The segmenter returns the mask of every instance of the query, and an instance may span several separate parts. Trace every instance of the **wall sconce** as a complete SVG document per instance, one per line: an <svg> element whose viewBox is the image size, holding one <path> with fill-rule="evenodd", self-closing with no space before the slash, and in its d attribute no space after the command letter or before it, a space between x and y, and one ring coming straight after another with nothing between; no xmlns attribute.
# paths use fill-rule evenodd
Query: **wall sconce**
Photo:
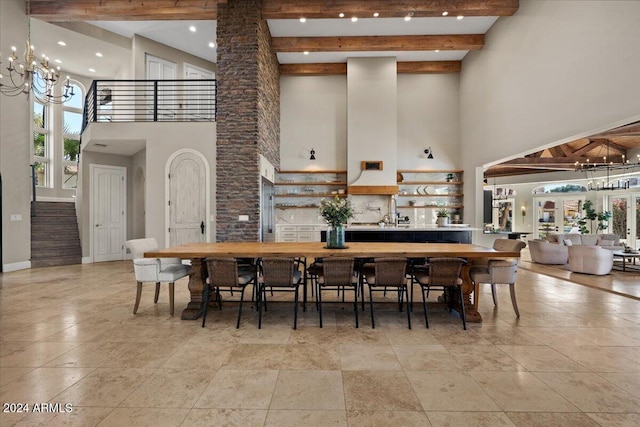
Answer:
<svg viewBox="0 0 640 427"><path fill-rule="evenodd" d="M524 219L526 215L526 208L524 204L521 207L521 209L522 221L524 225Z"/></svg>
<svg viewBox="0 0 640 427"><path fill-rule="evenodd" d="M312 148L310 152L310 156L309 160L316 160L315 154L315 150Z"/></svg>
<svg viewBox="0 0 640 427"><path fill-rule="evenodd" d="M434 157L432 153L432 151L431 147L429 147L424 150L424 154L425 153L427 159L433 159Z"/></svg>

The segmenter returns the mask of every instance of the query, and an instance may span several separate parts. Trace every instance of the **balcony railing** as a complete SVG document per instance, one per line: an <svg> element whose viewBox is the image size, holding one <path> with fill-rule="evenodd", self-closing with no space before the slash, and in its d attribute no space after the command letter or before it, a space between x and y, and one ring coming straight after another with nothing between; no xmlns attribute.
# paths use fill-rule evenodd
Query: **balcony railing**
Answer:
<svg viewBox="0 0 640 427"><path fill-rule="evenodd" d="M85 101L83 124L83 131L90 122L174 122L215 121L216 115L216 80L95 80L87 94Z"/></svg>

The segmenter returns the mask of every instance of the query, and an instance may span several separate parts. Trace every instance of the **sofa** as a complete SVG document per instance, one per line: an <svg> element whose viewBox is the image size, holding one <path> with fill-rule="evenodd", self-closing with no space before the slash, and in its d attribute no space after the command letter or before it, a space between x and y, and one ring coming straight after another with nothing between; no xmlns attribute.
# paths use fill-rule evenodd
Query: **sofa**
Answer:
<svg viewBox="0 0 640 427"><path fill-rule="evenodd" d="M612 233L596 234L580 234L576 233L556 234L551 234L547 235L547 242L561 244L568 246L580 245L591 246L598 246L613 251L624 250L624 245L620 243L620 239L618 235Z"/></svg>
<svg viewBox="0 0 640 427"><path fill-rule="evenodd" d="M568 247L562 244L554 243L550 243L548 240L536 239L528 242L531 258L533 262L541 264L560 265L565 265L568 261Z"/></svg>
<svg viewBox="0 0 640 427"><path fill-rule="evenodd" d="M568 268L573 272L597 275L605 275L609 274L613 266L613 251L605 249L600 246L594 245L576 245L568 247L569 257L569 261Z"/></svg>

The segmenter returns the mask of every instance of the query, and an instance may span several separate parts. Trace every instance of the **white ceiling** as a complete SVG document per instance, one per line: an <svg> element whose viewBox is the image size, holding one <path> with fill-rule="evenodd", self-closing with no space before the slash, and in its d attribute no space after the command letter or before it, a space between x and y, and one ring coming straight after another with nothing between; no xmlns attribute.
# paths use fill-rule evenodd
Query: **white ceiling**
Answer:
<svg viewBox="0 0 640 427"><path fill-rule="evenodd" d="M304 23L294 20L267 20L272 37L306 37L400 35L485 34L496 21L498 17L469 17L459 20L454 17L414 18L409 21L399 18L367 18L352 22L349 18L335 19L309 19ZM130 59L130 51L119 46L51 24L32 19L32 39L38 53L44 52L52 59L60 59L62 69L72 73L95 78L113 78L122 61ZM91 21L87 23L128 38L137 34L210 61L216 62L216 49L208 47L210 42L215 42L216 21ZM430 61L461 60L468 51L367 51L363 52L312 52L307 55L300 53L277 53L280 64L299 63L346 62L348 57L378 56L395 56L400 61ZM58 46L57 40L65 40L67 47ZM198 30L194 33L188 30L191 24ZM103 54L102 59L95 56L97 50ZM89 72L88 68L94 68L96 72Z"/></svg>

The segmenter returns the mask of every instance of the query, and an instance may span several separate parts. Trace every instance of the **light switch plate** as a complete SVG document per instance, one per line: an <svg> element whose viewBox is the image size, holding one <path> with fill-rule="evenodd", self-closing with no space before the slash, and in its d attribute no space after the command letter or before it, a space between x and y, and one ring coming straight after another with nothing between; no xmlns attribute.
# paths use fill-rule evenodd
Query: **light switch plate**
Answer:
<svg viewBox="0 0 640 427"><path fill-rule="evenodd" d="M239 215L238 220L244 222L250 221L249 220L249 215Z"/></svg>
<svg viewBox="0 0 640 427"><path fill-rule="evenodd" d="M10 220L13 221L22 221L22 215L20 214L11 214Z"/></svg>

